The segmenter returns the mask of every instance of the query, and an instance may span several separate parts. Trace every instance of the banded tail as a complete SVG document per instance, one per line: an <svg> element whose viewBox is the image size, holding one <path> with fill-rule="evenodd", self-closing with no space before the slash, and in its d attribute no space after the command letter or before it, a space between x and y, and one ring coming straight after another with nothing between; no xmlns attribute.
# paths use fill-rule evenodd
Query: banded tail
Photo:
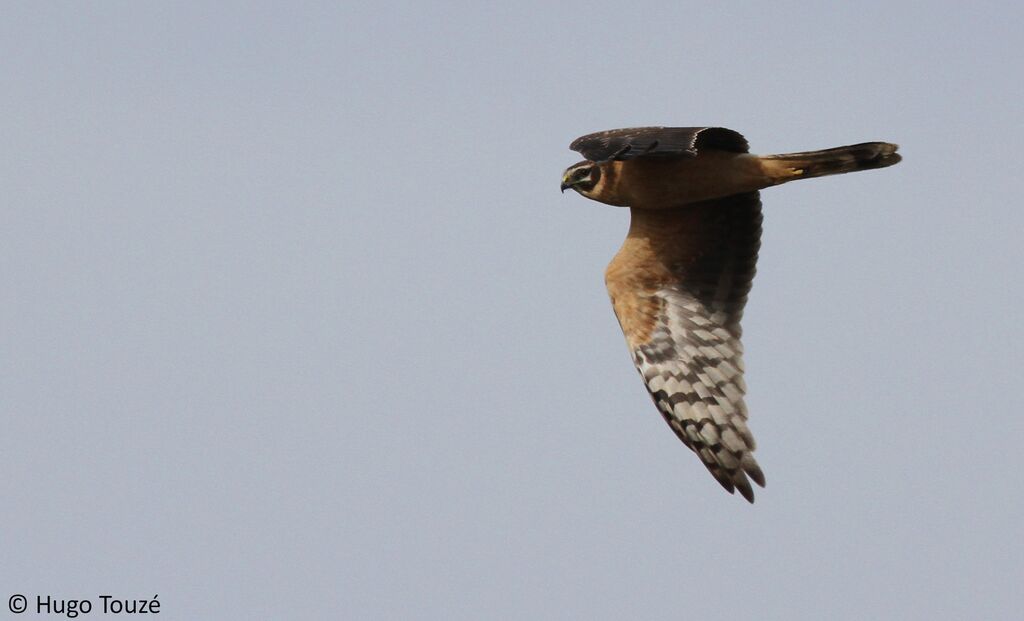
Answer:
<svg viewBox="0 0 1024 621"><path fill-rule="evenodd" d="M763 169L774 185L798 179L832 175L891 166L901 161L901 156L897 153L898 145L884 142L870 142L816 151L763 156L759 157Z"/></svg>

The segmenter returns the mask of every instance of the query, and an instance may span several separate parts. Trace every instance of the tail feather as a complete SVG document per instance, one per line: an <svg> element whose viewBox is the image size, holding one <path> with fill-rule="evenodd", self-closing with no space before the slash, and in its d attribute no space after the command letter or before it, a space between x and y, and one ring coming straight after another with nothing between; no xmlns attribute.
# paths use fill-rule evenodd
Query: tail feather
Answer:
<svg viewBox="0 0 1024 621"><path fill-rule="evenodd" d="M817 177L892 166L902 160L901 156L897 153L898 145L884 142L870 142L816 151L762 156L760 159L765 172L775 185L796 179Z"/></svg>

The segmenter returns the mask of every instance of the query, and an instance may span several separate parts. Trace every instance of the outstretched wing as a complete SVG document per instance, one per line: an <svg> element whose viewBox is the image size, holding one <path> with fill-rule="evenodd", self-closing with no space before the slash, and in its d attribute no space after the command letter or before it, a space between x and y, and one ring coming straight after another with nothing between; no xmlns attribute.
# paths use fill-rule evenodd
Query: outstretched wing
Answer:
<svg viewBox="0 0 1024 621"><path fill-rule="evenodd" d="M701 149L713 149L741 153L748 153L748 144L742 135L732 130L716 127L673 128L669 127L643 127L609 130L583 136L571 142L570 149L579 152L590 161L623 160L649 156L660 157L695 157Z"/></svg>
<svg viewBox="0 0 1024 621"><path fill-rule="evenodd" d="M749 479L764 487L764 476L753 455L756 443L746 423L740 319L753 280L761 230L761 205L757 192L692 204L667 213L634 209L630 236L608 269L607 280L615 311L629 343L635 363L657 408L683 443L696 453L711 473L730 493L737 489L751 503L754 497Z"/></svg>

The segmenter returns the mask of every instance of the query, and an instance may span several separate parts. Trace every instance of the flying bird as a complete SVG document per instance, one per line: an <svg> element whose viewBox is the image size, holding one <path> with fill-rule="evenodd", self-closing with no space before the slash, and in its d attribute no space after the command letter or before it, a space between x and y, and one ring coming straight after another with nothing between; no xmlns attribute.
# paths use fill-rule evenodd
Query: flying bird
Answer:
<svg viewBox="0 0 1024 621"><path fill-rule="evenodd" d="M605 271L606 286L633 360L658 410L681 441L695 453L720 484L732 494L736 489L752 504L754 495L750 480L764 488L765 477L753 455L755 440L747 424L740 321L755 272L762 222L759 190L791 181L891 166L902 160L894 143L872 142L816 151L762 156L751 154L743 135L721 127L642 127L599 132L577 138L569 147L587 158L565 170L561 185L597 202L630 207L631 221L626 240Z"/></svg>

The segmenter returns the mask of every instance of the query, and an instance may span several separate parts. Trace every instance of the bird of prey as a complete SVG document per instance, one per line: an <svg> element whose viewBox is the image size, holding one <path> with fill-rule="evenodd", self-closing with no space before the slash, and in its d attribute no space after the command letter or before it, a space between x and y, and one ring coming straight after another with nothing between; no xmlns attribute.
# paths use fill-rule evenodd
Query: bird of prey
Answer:
<svg viewBox="0 0 1024 621"><path fill-rule="evenodd" d="M565 170L560 189L571 189L592 200L630 208L631 220L626 240L606 269L605 279L611 301L636 366L658 410L681 441L697 455L719 483L732 494L737 489L751 504L755 498L750 481L764 487L765 478L753 455L755 440L747 424L740 321L754 275L761 234L761 189L796 180L891 166L901 161L895 143L871 142L817 151L763 156L749 154L747 141L736 131L717 127L643 127L598 132L578 138L569 147L587 158Z"/></svg>

